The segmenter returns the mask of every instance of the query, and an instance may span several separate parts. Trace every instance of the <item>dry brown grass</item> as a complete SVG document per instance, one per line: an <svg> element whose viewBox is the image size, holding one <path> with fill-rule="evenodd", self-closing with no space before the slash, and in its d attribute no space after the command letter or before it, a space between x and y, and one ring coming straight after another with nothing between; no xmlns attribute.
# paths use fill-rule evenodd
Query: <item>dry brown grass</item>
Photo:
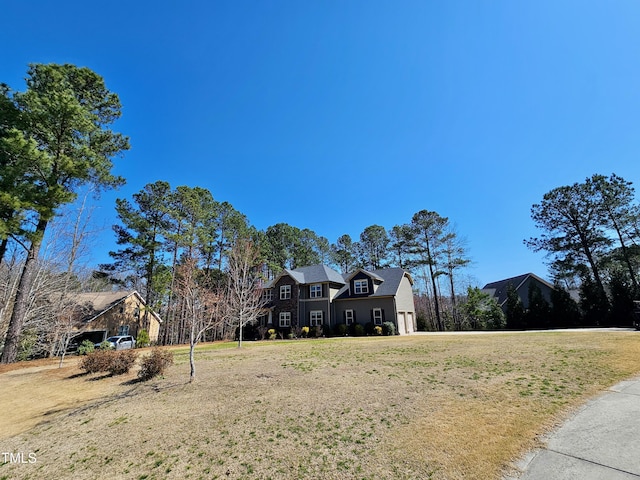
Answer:
<svg viewBox="0 0 640 480"><path fill-rule="evenodd" d="M423 336L254 343L241 350L208 345L198 352L197 382L189 385L186 352L180 352L165 378L130 386L117 377L96 381L62 375L39 387L46 373L1 373L0 412L15 411L14 420L35 415L34 410L23 410L20 398L29 395L30 389L69 391L68 400L76 396L76 380L92 391L97 383L110 393L79 407L48 416L46 422L21 434L0 440L0 452L35 452L36 464L0 466L0 478L206 478L263 479L302 478L335 479L498 478L511 461L536 444L536 439L580 403L605 388L640 371L640 337L634 332L565 332L461 336ZM7 382L17 382L10 374L22 378L22 387L5 396Z"/></svg>

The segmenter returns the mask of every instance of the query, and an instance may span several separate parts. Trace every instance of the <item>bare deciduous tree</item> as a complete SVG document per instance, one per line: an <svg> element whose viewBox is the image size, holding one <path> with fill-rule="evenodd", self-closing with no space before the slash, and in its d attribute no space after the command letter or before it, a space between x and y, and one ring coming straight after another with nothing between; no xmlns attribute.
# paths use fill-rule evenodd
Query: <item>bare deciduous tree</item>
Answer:
<svg viewBox="0 0 640 480"><path fill-rule="evenodd" d="M264 300L262 293L263 279L261 274L262 266L259 257L259 250L250 240L238 239L229 254L227 272L227 286L225 298L225 318L232 331L238 330L238 347L242 348L243 328L247 325L255 322L262 311Z"/></svg>
<svg viewBox="0 0 640 480"><path fill-rule="evenodd" d="M190 382L194 382L196 377L195 358L194 352L196 346L200 341L205 333L219 325L223 318L222 312L223 306L221 297L216 291L211 289L205 272L198 268L196 257L186 258L178 268L176 277L177 293L181 298L184 309L185 321L188 327L190 351L189 355L190 363Z"/></svg>

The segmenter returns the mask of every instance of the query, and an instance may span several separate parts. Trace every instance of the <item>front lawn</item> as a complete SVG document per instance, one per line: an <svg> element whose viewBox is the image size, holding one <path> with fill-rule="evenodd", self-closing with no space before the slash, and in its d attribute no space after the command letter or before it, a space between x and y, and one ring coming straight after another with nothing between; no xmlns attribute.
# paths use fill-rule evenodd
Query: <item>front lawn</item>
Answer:
<svg viewBox="0 0 640 480"><path fill-rule="evenodd" d="M522 453L535 446L539 434L554 426L573 408L601 390L640 371L640 335L635 332L558 332L452 336L422 336L247 342L242 350L204 345L197 353L197 383L188 384L188 354L176 349L176 363L164 378L140 384L126 384L125 380L57 377L46 387L59 390L83 381L88 386L109 380L109 389L100 398L42 417L43 423L20 434L0 440L0 452L35 452L36 463L0 465L0 478L119 478L348 479L497 478ZM0 396L0 411L20 408L19 395L28 395L27 389ZM39 382L37 373L25 373L25 381Z"/></svg>

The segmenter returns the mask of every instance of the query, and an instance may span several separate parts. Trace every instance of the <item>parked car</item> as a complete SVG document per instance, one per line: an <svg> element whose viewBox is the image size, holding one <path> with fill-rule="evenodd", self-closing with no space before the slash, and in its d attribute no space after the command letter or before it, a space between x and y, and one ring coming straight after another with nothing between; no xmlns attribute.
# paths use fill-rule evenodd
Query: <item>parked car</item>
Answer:
<svg viewBox="0 0 640 480"><path fill-rule="evenodd" d="M118 350L131 349L135 347L135 339L131 336L113 336L106 339L105 341L110 343L112 349ZM101 343L96 343L95 346L97 348L101 347Z"/></svg>

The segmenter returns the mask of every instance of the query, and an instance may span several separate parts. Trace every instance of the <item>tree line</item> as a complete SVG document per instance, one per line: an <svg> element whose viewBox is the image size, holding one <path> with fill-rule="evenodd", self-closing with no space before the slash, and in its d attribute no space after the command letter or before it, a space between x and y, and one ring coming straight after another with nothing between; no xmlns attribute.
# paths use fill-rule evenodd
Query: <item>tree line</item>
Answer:
<svg viewBox="0 0 640 480"><path fill-rule="evenodd" d="M80 267L81 252L93 236L88 227L91 212L89 195L96 197L104 190L118 188L126 180L112 173L113 161L129 149L129 138L111 129L122 113L118 95L106 88L103 78L91 70L70 65L33 64L28 67L25 91L15 91L5 84L0 84L0 267L2 290L0 317L4 342L0 362L13 362L25 351L53 354L63 348L78 308L73 303L73 292L117 286L139 289L148 304L166 318L162 333L162 343L186 343L191 335L189 324L196 310L219 304L232 281L229 269L234 249L239 243L256 252L250 271L264 279L275 277L282 269L323 263L345 272L358 268L375 269L393 266L411 269L423 283L433 329L445 329L447 309L439 298L442 280L448 278L450 305L456 306L454 274L468 263L464 247L444 216L426 210L416 213L408 224L394 226L390 231L379 225L368 226L355 241L345 234L332 243L314 231L280 223L259 231L228 202L218 202L206 188L181 186L173 188L165 181L152 182L130 198L116 200L117 224L113 227L119 249L109 253L114 261L90 272ZM208 335L228 336L231 323L221 321ZM200 292L197 302L192 295L196 290ZM71 214L70 207L82 205Z"/></svg>
<svg viewBox="0 0 640 480"><path fill-rule="evenodd" d="M415 214L409 223L395 226L389 232L379 224L366 227L355 242L348 234L340 236L334 244L310 229L303 229L280 222L261 231L251 225L246 216L227 202L218 202L206 188L181 186L172 189L167 181L159 181L147 185L130 200L118 198L116 205L118 224L113 226L120 249L109 253L114 261L94 274L113 283L134 288L143 293L147 304L160 313L166 321L162 336L162 343L185 343L187 332L183 326L187 319L176 289L180 268L188 261L206 278L210 289L224 289L230 252L239 241L249 241L257 250L257 262L264 280L272 279L283 270L322 263L345 273L361 268L372 270L390 267L399 267L412 271L422 283L428 302L425 309L433 318L433 329L455 328L451 322L462 321L456 310L456 274L469 263L465 248L447 219L434 212L424 210ZM443 288L448 299L446 307L440 299ZM225 337L230 333L223 330L210 335Z"/></svg>
<svg viewBox="0 0 640 480"><path fill-rule="evenodd" d="M555 188L544 195L542 201L532 206L530 215L542 235L525 240L525 244L534 251L543 251L547 253L550 271L558 289L579 291L579 302L575 306L565 297L556 301L566 303L568 311L567 317L571 317L575 323L591 325L629 325L632 320L634 301L640 299L639 275L640 261L640 207L635 198L635 191L632 183L614 173L609 176L595 174L581 182Z"/></svg>
<svg viewBox="0 0 640 480"><path fill-rule="evenodd" d="M543 234L525 241L534 251L547 251L558 293L549 306L534 291L526 313L511 295L506 319L491 297L475 288L462 289L463 272L470 262L467 247L447 217L430 210L419 210L406 222L387 229L379 224L366 227L355 240L345 233L333 242L311 230L281 223L259 230L228 202L218 201L207 188L182 186L172 188L167 181L151 182L131 197L116 200L117 224L113 227L118 249L110 253L113 261L96 269L80 262L94 234L90 230L91 198L126 181L112 173L113 161L129 149L129 138L110 129L122 112L118 96L107 89L102 78L90 70L70 65L29 65L25 91L15 91L3 83L0 87L0 333L4 341L0 362L12 362L26 354L54 354L63 351L78 310L73 301L73 292L114 288L135 288L164 319L160 340L162 344L198 342L201 338L227 338L255 319L259 287L283 269L323 263L345 273L360 268L371 270L393 266L409 270L415 278L417 315L422 330L504 328L518 328L565 323L611 324L629 321L638 289L638 268L640 264L640 211L632 184L617 175L594 175L581 183L553 189L531 211L533 221ZM566 291L580 289L579 305Z"/></svg>

